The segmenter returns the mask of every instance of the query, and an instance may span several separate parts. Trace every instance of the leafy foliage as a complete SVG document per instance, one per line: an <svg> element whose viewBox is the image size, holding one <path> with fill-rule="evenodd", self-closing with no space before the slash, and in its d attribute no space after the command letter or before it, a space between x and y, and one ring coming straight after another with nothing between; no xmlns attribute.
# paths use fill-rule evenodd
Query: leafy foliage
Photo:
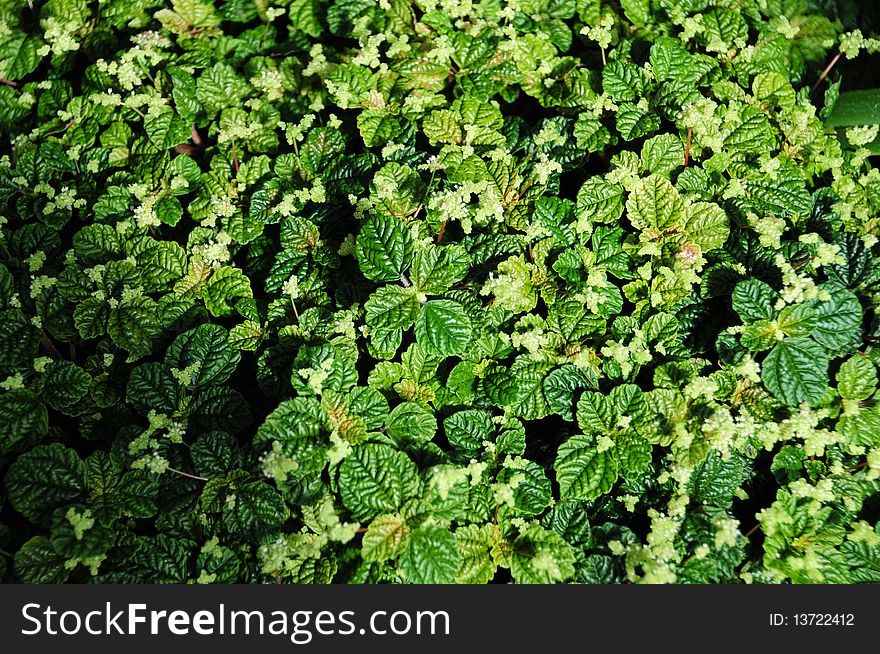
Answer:
<svg viewBox="0 0 880 654"><path fill-rule="evenodd" d="M838 50L850 59L879 45L859 31L846 32L826 2L606 0L266 0L49 0L0 2L0 255L0 548L10 556L0 575L20 582L557 583L877 582L880 545L880 397L878 393L880 174L870 161L877 142L876 91L841 91L837 73L821 74Z"/></svg>

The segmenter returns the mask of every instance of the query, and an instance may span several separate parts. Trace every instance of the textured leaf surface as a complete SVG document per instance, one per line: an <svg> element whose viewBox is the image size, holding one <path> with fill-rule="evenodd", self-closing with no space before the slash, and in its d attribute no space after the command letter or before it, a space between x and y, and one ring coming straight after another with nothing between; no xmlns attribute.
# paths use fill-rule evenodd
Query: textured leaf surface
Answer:
<svg viewBox="0 0 880 654"><path fill-rule="evenodd" d="M803 402L815 405L824 394L828 385L828 356L824 348L811 339L803 337L784 339L768 354L762 365L762 378L768 389L774 396L789 406L796 406Z"/></svg>

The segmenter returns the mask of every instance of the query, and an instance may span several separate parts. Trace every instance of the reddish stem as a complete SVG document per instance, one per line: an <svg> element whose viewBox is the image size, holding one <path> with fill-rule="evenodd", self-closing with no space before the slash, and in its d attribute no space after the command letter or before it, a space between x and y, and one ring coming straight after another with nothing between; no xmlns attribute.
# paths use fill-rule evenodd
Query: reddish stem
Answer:
<svg viewBox="0 0 880 654"><path fill-rule="evenodd" d="M818 79L815 83L812 88L814 90L818 87L827 76L840 59L843 53L838 53L826 67L823 71Z"/></svg>
<svg viewBox="0 0 880 654"><path fill-rule="evenodd" d="M688 128L685 152L684 159L684 166L688 168L690 158L690 154L692 139L692 128Z"/></svg>

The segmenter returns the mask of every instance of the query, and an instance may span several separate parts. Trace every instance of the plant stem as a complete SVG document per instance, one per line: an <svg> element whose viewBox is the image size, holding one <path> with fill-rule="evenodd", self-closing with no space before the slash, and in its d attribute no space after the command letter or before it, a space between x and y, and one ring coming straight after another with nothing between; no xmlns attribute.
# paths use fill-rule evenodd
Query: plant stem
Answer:
<svg viewBox="0 0 880 654"><path fill-rule="evenodd" d="M187 478L205 482L210 480L207 478L195 475L169 467L168 466L167 470Z"/></svg>
<svg viewBox="0 0 880 654"><path fill-rule="evenodd" d="M814 90L818 87L827 76L840 59L843 53L838 53L826 67L823 71L818 79L815 83L812 88Z"/></svg>

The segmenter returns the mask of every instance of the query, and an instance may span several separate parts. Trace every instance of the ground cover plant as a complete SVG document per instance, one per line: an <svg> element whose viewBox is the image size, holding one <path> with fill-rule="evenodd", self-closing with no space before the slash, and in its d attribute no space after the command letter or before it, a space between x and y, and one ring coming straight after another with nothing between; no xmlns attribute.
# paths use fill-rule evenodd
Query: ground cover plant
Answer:
<svg viewBox="0 0 880 654"><path fill-rule="evenodd" d="M880 416L876 311L880 292L880 171L875 167L880 104L866 70L879 46L858 3L802 0L0 0L0 549L0 577L19 582L502 583L846 583L880 581Z"/></svg>

